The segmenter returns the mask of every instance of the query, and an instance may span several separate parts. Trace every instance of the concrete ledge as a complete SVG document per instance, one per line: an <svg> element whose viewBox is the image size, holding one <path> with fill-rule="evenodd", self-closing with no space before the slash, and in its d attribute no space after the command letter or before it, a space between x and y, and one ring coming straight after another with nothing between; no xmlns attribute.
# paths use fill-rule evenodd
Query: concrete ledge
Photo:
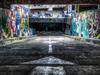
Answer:
<svg viewBox="0 0 100 75"><path fill-rule="evenodd" d="M75 40L80 41L85 41L85 39L77 36L73 36L65 35L68 37Z"/></svg>
<svg viewBox="0 0 100 75"><path fill-rule="evenodd" d="M88 39L84 39L88 42L91 42L95 44L99 44L100 46L100 39L92 38Z"/></svg>
<svg viewBox="0 0 100 75"><path fill-rule="evenodd" d="M28 37L16 37L14 38L10 38L2 40L0 40L0 46L3 46L15 43L20 42L22 42L28 39Z"/></svg>
<svg viewBox="0 0 100 75"><path fill-rule="evenodd" d="M76 36L72 36L66 35L68 37L74 39L78 41L81 41L90 43L100 45L100 39L94 38L90 38L86 39L81 37Z"/></svg>

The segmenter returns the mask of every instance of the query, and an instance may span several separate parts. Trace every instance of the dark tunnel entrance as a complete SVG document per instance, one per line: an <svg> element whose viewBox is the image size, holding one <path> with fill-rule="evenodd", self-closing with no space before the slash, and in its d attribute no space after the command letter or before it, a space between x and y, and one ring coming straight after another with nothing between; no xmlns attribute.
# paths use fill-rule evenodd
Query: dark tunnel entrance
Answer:
<svg viewBox="0 0 100 75"><path fill-rule="evenodd" d="M43 31L48 32L52 31L59 32L65 32L66 24L67 23L31 23L30 22L29 27L36 30L37 33L37 31L42 32Z"/></svg>

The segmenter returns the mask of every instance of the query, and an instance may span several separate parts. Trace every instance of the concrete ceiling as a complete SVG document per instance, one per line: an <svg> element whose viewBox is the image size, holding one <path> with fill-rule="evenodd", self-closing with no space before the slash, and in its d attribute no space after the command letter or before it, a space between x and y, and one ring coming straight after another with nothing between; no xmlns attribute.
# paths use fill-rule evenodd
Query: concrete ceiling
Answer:
<svg viewBox="0 0 100 75"><path fill-rule="evenodd" d="M100 4L100 0L0 0L0 7L6 8L10 8L10 5L13 4Z"/></svg>

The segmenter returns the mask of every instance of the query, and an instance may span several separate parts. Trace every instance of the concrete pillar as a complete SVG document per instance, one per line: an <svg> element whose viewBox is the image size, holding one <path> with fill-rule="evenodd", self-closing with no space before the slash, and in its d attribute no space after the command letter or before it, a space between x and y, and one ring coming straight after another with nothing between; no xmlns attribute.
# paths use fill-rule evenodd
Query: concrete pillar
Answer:
<svg viewBox="0 0 100 75"><path fill-rule="evenodd" d="M98 4L98 10L100 10L100 4Z"/></svg>

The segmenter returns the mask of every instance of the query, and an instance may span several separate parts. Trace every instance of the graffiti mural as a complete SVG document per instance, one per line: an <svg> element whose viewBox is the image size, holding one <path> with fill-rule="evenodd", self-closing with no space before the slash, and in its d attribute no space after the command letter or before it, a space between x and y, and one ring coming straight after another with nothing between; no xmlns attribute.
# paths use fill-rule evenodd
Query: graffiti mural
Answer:
<svg viewBox="0 0 100 75"><path fill-rule="evenodd" d="M24 32L24 36L25 34L27 37L28 33L29 28L28 30L29 24L29 18L28 13L29 15L29 9L27 5L23 6L25 5L13 5L12 7L11 5L11 10L7 9L4 9L0 8L0 39L9 38L11 37L22 36Z"/></svg>
<svg viewBox="0 0 100 75"><path fill-rule="evenodd" d="M92 37L90 38L95 37L97 37L95 36L99 34L100 22L100 11L94 10L89 10L87 11L77 13L75 17L72 18L72 20L71 31L72 35L77 35L78 33L78 36L86 38Z"/></svg>
<svg viewBox="0 0 100 75"><path fill-rule="evenodd" d="M0 39L2 39L2 8L0 8Z"/></svg>
<svg viewBox="0 0 100 75"><path fill-rule="evenodd" d="M9 17L10 13L10 10L6 9L2 9L2 25L1 23L2 31L2 36L5 38L10 37L11 33L9 24L10 26L9 22L10 24L10 15Z"/></svg>
<svg viewBox="0 0 100 75"><path fill-rule="evenodd" d="M28 33L29 19L29 10L28 5L12 5L11 8L12 11L15 12L16 21L15 25L16 23L16 35L19 36L24 36L26 32L27 33Z"/></svg>

